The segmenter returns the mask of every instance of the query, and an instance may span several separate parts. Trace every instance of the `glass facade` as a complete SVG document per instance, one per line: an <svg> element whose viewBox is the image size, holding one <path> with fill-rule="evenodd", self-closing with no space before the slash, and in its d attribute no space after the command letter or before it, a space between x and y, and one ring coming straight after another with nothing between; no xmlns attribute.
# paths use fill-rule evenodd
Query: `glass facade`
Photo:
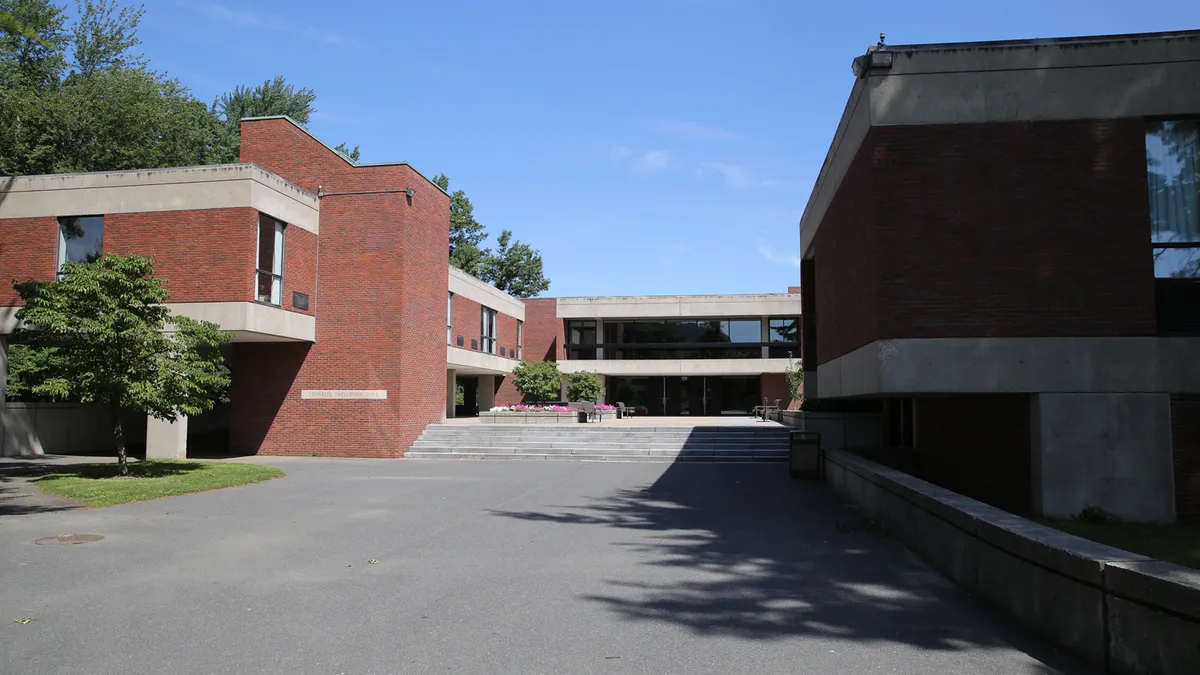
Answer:
<svg viewBox="0 0 1200 675"><path fill-rule="evenodd" d="M256 297L258 302L278 306L282 304L282 273L284 250L284 224L261 214L259 220L259 233L257 250Z"/></svg>
<svg viewBox="0 0 1200 675"><path fill-rule="evenodd" d="M773 317L745 319L653 320L631 320L603 321L603 331L599 331L595 320L566 321L567 359L640 360L686 359L734 359L783 358L799 352L799 317ZM603 342L597 342L597 332L603 332Z"/></svg>
<svg viewBox="0 0 1200 675"><path fill-rule="evenodd" d="M654 376L650 377L609 377L607 400L633 407L641 414L655 416L709 416L749 414L755 405L761 404L761 384L759 376Z"/></svg>
<svg viewBox="0 0 1200 675"><path fill-rule="evenodd" d="M1156 277L1164 279L1200 279L1200 136L1200 120L1147 122L1146 149L1151 228L1152 252Z"/></svg>

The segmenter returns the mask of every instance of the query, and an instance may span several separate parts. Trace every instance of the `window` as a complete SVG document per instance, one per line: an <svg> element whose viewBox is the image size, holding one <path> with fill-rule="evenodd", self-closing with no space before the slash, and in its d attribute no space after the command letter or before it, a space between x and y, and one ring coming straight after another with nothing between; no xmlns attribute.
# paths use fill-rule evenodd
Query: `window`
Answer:
<svg viewBox="0 0 1200 675"><path fill-rule="evenodd" d="M481 341L482 351L491 354L496 354L496 332L497 314L496 310L486 307L481 307L481 324L482 322Z"/></svg>
<svg viewBox="0 0 1200 675"><path fill-rule="evenodd" d="M448 292L447 326L447 332L446 336L448 345L452 345L452 332L453 300L454 295L453 292Z"/></svg>
<svg viewBox="0 0 1200 675"><path fill-rule="evenodd" d="M517 343L516 358L520 361L523 357L523 322L518 320L517 327Z"/></svg>
<svg viewBox="0 0 1200 675"><path fill-rule="evenodd" d="M577 360L596 360L597 329L595 320L586 320L584 321L567 321L566 326L567 358Z"/></svg>
<svg viewBox="0 0 1200 675"><path fill-rule="evenodd" d="M1155 277L1165 279L1200 279L1200 167L1200 120L1178 120L1147 123L1146 145L1151 228Z"/></svg>
<svg viewBox="0 0 1200 675"><path fill-rule="evenodd" d="M281 305L282 291L282 275L284 248L284 224L268 216L260 214L259 223L259 232L257 248L256 297L257 301L277 306Z"/></svg>
<svg viewBox="0 0 1200 675"><path fill-rule="evenodd" d="M769 340L770 344L768 354L770 358L782 358L799 357L799 337L800 323L798 318L770 318L769 323Z"/></svg>
<svg viewBox="0 0 1200 675"><path fill-rule="evenodd" d="M103 216L74 216L59 218L59 238L57 270L61 274L62 266L67 262L77 262L82 263L93 262L101 256L104 220Z"/></svg>

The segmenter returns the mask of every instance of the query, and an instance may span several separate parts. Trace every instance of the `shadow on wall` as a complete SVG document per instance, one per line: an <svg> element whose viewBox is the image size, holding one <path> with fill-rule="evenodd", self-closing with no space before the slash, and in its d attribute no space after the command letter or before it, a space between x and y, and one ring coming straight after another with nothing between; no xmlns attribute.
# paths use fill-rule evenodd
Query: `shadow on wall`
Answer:
<svg viewBox="0 0 1200 675"><path fill-rule="evenodd" d="M673 623L703 636L766 640L809 635L855 642L888 642L948 652L984 651L1010 644L1048 663L1060 658L1020 631L990 617L934 573L907 558L899 545L871 532L872 526L852 507L840 501L820 482L789 482L784 465L674 463L649 487L625 489L585 502L542 511L492 511L496 516L582 527L616 528L641 534L624 543L648 568L682 568L684 581L664 584L645 581L661 576L649 569L635 578L606 580L611 592L584 597L631 621ZM1069 674L1071 665L1055 665Z"/></svg>

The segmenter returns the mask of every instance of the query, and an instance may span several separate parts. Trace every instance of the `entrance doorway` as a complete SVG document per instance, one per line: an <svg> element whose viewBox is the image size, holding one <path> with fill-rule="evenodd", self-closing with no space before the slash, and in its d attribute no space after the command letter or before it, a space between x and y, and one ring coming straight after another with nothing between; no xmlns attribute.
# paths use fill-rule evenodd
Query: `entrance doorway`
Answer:
<svg viewBox="0 0 1200 675"><path fill-rule="evenodd" d="M756 376L657 376L653 377L611 377L608 388L612 395L607 398L613 402L620 401L629 406L645 408L645 414L653 416L695 416L748 415L755 405L761 402L761 378Z"/></svg>

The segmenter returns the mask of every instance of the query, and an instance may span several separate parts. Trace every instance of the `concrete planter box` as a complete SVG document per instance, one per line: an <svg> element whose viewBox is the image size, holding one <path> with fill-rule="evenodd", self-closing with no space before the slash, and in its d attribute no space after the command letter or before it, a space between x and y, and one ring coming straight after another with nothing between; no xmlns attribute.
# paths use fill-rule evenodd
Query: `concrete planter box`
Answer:
<svg viewBox="0 0 1200 675"><path fill-rule="evenodd" d="M574 412L523 412L519 411L501 412L489 412L480 412L479 418L482 423L497 424L575 424L579 422L579 416Z"/></svg>

